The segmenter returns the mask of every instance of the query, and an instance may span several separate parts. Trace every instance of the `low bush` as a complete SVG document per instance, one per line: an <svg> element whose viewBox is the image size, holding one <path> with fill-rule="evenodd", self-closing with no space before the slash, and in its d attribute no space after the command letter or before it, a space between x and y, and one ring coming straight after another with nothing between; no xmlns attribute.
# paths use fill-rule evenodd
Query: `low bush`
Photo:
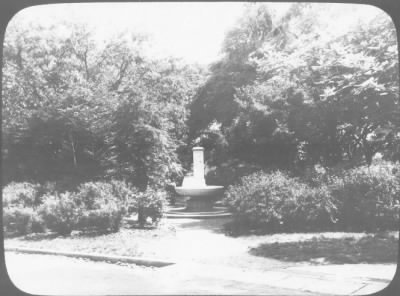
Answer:
<svg viewBox="0 0 400 296"><path fill-rule="evenodd" d="M165 203L165 195L155 190L148 190L140 193L136 188L125 182L113 180L109 182L88 182L80 185L75 192L66 191L60 194L55 183L48 183L44 185L39 185L27 183L12 183L5 187L3 194L5 198L4 204L6 209L4 219L5 230L21 234L25 234L35 231L42 231L44 227L63 235L68 235L74 230L84 230L89 229L103 232L108 231L118 231L121 225L123 216L127 213L129 204L131 210L137 214L139 223L142 227L149 217L156 224L162 216Z"/></svg>
<svg viewBox="0 0 400 296"><path fill-rule="evenodd" d="M98 231L118 231L121 225L123 215L125 215L127 211L127 205L129 200L133 199L137 190L125 182L113 180L110 182L89 182L82 184L78 187L78 191L75 197L75 201L77 205L82 207L83 214L79 220L78 227L80 229L94 229Z"/></svg>
<svg viewBox="0 0 400 296"><path fill-rule="evenodd" d="M116 180L111 180L110 183L111 187L111 191L113 195L118 201L123 203L123 204L127 203L137 194L138 190L137 188L128 183L124 181Z"/></svg>
<svg viewBox="0 0 400 296"><path fill-rule="evenodd" d="M76 195L69 192L65 192L65 193L53 195L49 195L45 197L43 204L39 207L38 212L42 218L47 228L51 230L56 232L61 235L69 235L73 230L77 228L79 220L82 216L83 211L81 207L76 204Z"/></svg>
<svg viewBox="0 0 400 296"><path fill-rule="evenodd" d="M34 232L44 232L44 227L43 222L40 217L32 208L13 207L3 208L3 224L5 233L10 233L19 235L23 235L28 234Z"/></svg>
<svg viewBox="0 0 400 296"><path fill-rule="evenodd" d="M144 226L148 218L152 218L151 219L153 223L157 223L162 217L166 203L166 197L165 193L157 190L152 189L148 189L143 192L137 192L134 198L130 204L130 210L137 213L139 226L142 227Z"/></svg>
<svg viewBox="0 0 400 296"><path fill-rule="evenodd" d="M15 206L20 207L35 207L41 204L42 200L41 199L42 194L41 190L41 186L38 184L34 184L27 182L19 182L21 183L12 182L3 188L3 207Z"/></svg>
<svg viewBox="0 0 400 296"><path fill-rule="evenodd" d="M365 166L357 167L350 170L340 172L335 176L330 176L329 186L333 197L334 197L338 207L338 222L341 227L345 229L363 230L374 231L380 229L397 229L399 220L400 196L400 177L398 165L382 161L374 164L369 167Z"/></svg>
<svg viewBox="0 0 400 296"><path fill-rule="evenodd" d="M110 202L97 209L91 210L84 210L79 220L77 228L82 230L85 229L90 229L104 232L107 231L117 232L120 228L124 212L122 211L120 206L114 202Z"/></svg>
<svg viewBox="0 0 400 296"><path fill-rule="evenodd" d="M229 186L225 193L224 204L230 208L234 215L234 222L239 231L250 228L261 228L272 232L280 230L288 231L303 228L308 228L317 226L319 228L332 226L333 222L335 221L336 209L331 196L326 187L318 188L313 188L296 178L291 177L285 173L278 171L270 173L260 171L242 178L238 184Z"/></svg>
<svg viewBox="0 0 400 296"><path fill-rule="evenodd" d="M93 210L99 208L101 204L105 203L105 201L109 199L114 199L111 190L111 186L109 183L101 182L86 182L88 183L81 184L78 188L77 193L75 196L75 200L77 205L81 206L87 210Z"/></svg>
<svg viewBox="0 0 400 296"><path fill-rule="evenodd" d="M229 187L225 194L224 201L234 214L234 226L240 231L244 231L250 228L266 229L271 231L282 230L286 231L297 230L306 231L311 229L318 230L328 229L337 230L371 231L397 229L399 224L400 194L400 165L389 162L381 161L373 163L370 167L362 166L349 169L328 169L318 166L300 178L294 178L284 173L277 171L272 173L258 172L242 178L238 184Z"/></svg>
<svg viewBox="0 0 400 296"><path fill-rule="evenodd" d="M84 208L88 210L92 210L100 208L104 204L106 204L110 201L117 203L122 207L125 208L127 203L134 197L137 192L136 188L131 186L123 181L118 181L114 180L110 182L88 182L80 185L77 192L76 197L76 201L79 206L83 203Z"/></svg>

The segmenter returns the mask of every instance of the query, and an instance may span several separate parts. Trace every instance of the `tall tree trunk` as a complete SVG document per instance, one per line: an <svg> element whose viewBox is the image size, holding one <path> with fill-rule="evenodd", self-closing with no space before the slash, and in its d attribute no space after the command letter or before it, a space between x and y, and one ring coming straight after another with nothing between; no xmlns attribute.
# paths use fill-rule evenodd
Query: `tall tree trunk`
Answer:
<svg viewBox="0 0 400 296"><path fill-rule="evenodd" d="M69 134L71 145L72 150L73 162L75 169L77 166L77 160L76 155L75 144L73 139L72 132L69 133Z"/></svg>

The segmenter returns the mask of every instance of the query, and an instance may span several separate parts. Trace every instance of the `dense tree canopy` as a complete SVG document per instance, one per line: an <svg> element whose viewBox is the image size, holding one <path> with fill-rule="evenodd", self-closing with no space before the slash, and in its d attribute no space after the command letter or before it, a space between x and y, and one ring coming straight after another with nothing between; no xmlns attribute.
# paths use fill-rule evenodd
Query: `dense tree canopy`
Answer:
<svg viewBox="0 0 400 296"><path fill-rule="evenodd" d="M9 179L28 178L43 180L63 178L77 179L102 177L106 176L124 178L143 188L163 182L181 173L181 167L176 151L184 145L187 132L185 122L188 114L186 108L202 75L202 70L194 66L186 65L175 59L159 60L151 59L145 55L146 37L127 34L119 35L102 46L93 38L93 34L84 27L67 24L59 25L48 28L32 27L28 29L17 25L9 28L4 48L3 109L3 152L5 175Z"/></svg>
<svg viewBox="0 0 400 296"><path fill-rule="evenodd" d="M396 31L390 19L381 13L366 23L349 25L346 31L339 33L331 30L339 11L329 13L320 6L308 4L295 4L280 18L273 15L264 4L249 6L243 17L226 37L223 59L211 68L212 73L205 85L201 87L191 106L192 115L189 121L195 139L207 144L211 135L225 139L219 141L223 146L214 141L215 154L222 150L237 158L247 161L282 167L320 163L330 166L346 161L353 164L364 160L369 164L377 151L395 158L396 140L398 145L399 105L399 87Z"/></svg>
<svg viewBox="0 0 400 296"><path fill-rule="evenodd" d="M263 167L299 168L317 163L327 166L336 166L345 162L352 166L364 161L369 165L377 151L392 160L400 160L400 124L398 50L395 28L388 16L378 12L375 18L350 24L343 30L336 30L340 10L328 11L317 4L294 4L280 16L267 4L248 4L242 16L226 35L222 48L222 58L209 67L208 71L173 58L157 59L146 54L150 42L146 36L124 32L101 44L85 26L60 23L45 27L14 23L7 30L3 53L2 128L3 180L61 180L67 183L112 177L128 180L142 189L161 185L170 180L177 180L190 165L190 149L195 143L205 146L209 166L221 166L234 160Z"/></svg>

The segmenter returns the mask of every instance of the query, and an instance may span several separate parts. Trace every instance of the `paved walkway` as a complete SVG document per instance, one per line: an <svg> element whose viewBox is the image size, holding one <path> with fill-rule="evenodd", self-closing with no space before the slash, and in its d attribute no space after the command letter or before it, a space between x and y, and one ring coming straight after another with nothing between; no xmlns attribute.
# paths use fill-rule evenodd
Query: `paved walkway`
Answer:
<svg viewBox="0 0 400 296"><path fill-rule="evenodd" d="M171 266L159 268L148 268L133 266L120 266L103 262L96 262L59 256L43 255L21 254L6 251L6 263L9 275L13 283L20 289L31 294L50 295L68 294L72 295L85 294L225 294L278 295L321 295L325 294L360 295L372 293L380 290L387 286L393 275L393 268L389 265L348 265L292 267L283 269L278 268L263 272L217 265L193 263L179 263Z"/></svg>
<svg viewBox="0 0 400 296"><path fill-rule="evenodd" d="M256 236L238 239L223 235L220 231L222 221L178 220L167 221L176 228L176 238L172 240L161 240L156 249L169 250L164 253L177 264L160 268L147 268L135 266L125 266L56 256L6 253L6 263L10 277L17 287L31 294L205 294L275 294L321 295L325 294L356 295L368 294L382 290L389 284L395 273L396 264L355 264L333 265L315 265L285 262L273 259L257 257L248 254L249 247L257 245L264 239ZM156 248L153 244L150 248Z"/></svg>
<svg viewBox="0 0 400 296"><path fill-rule="evenodd" d="M120 266L102 262L82 261L84 260L58 256L44 255L18 254L11 252L6 252L6 263L9 276L16 287L23 291L31 294L50 295L66 294L71 295L99 295L148 294L168 294L172 295L181 294L260 294L311 295L315 294L282 287L269 286L268 281L251 281L249 277L241 278L225 276L217 275L221 270L205 266L201 266L177 264L172 267L166 267L154 269L148 268Z"/></svg>

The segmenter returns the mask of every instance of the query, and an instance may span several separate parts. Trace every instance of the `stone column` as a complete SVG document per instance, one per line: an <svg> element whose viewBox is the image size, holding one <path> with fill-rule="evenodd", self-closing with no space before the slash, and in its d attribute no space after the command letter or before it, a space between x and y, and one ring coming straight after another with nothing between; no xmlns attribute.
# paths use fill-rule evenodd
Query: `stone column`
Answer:
<svg viewBox="0 0 400 296"><path fill-rule="evenodd" d="M204 165L204 148L202 147L193 147L192 152L193 150L193 174L195 181L196 179L196 184L200 185L201 186L206 186L204 174L205 174Z"/></svg>

